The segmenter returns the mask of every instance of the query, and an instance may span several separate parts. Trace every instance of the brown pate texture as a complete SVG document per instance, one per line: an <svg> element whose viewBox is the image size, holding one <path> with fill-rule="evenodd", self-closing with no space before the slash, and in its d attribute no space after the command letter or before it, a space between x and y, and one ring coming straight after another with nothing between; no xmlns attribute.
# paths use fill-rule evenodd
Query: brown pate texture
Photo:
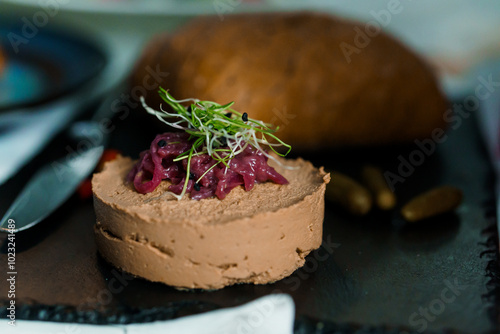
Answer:
<svg viewBox="0 0 500 334"><path fill-rule="evenodd" d="M217 289L237 283L247 283L264 284L284 278L303 265L307 254L321 245L324 213L324 192L330 177L322 168L317 169L310 163L301 159L289 160L278 158L288 169L270 160L270 164L290 181L288 185L279 185L272 183L257 184L249 193L241 187L234 188L224 200L212 198L195 201L186 196L179 201L167 193L168 181L163 181L156 190L148 194L140 194L124 179L135 162L128 158L120 157L117 160L107 163L103 171L93 176L92 182L96 220L95 231L98 248L102 256L113 265L125 271L152 281L161 282L179 288Z"/></svg>

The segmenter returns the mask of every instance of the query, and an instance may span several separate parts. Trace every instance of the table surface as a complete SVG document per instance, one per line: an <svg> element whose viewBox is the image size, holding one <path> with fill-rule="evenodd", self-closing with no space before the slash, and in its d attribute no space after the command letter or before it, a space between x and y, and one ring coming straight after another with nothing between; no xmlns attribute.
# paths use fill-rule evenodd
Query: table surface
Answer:
<svg viewBox="0 0 500 334"><path fill-rule="evenodd" d="M457 129L448 131L447 138L405 181L395 186L400 206L412 197L432 187L444 184L454 185L464 190L464 202L456 213L437 217L421 224L405 225L396 211L388 213L374 211L365 218L353 218L331 203L326 203L323 242L322 248L308 256L306 266L284 280L268 285L239 285L212 292L196 291L179 291L164 285L129 276L114 269L99 256L93 237L94 212L91 201L83 201L75 196L40 225L16 235L17 292L16 290L17 318L94 323L130 323L172 318L241 304L267 294L281 292L290 294L296 303L297 331L315 328L317 320L324 321L323 329L341 328L345 331L371 327L380 332L396 329L409 331L453 329L466 332L486 332L498 329L497 316L495 269L492 264L497 258L498 243L496 237L493 185L494 177L478 132L475 119L470 117ZM355 176L360 166L368 162L380 165L383 169L397 173L400 157L407 159L418 147L413 144L405 147L399 147L300 154L316 163ZM134 157L154 139L155 131L144 118L133 112L124 120L116 119L110 146ZM61 135L19 174L0 188L0 212L4 212L30 174L41 164L65 152ZM6 235L0 235L0 267L7 268ZM0 287L0 316L6 315L7 285L2 283ZM5 283L6 270L2 270L1 279Z"/></svg>

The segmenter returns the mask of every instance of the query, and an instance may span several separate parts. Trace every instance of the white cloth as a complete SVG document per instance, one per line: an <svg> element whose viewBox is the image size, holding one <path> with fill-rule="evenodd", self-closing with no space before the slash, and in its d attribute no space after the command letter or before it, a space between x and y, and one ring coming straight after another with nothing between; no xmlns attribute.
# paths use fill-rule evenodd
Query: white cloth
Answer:
<svg viewBox="0 0 500 334"><path fill-rule="evenodd" d="M96 103L103 95L119 85L129 73L137 54L139 40L128 42L129 49L123 50L116 48L110 48L106 51L109 58L109 62L101 73L84 87L70 95L53 102L23 110L16 110L11 112L0 114L0 186L11 177L37 154L52 138L72 121L78 115L77 111L81 112L82 107L89 107L88 103Z"/></svg>
<svg viewBox="0 0 500 334"><path fill-rule="evenodd" d="M0 185L17 172L25 163L33 158L47 143L53 136L64 128L74 116L76 103L66 100L43 107L36 111L25 110L12 112L0 115L0 126L4 129L4 133L0 136Z"/></svg>
<svg viewBox="0 0 500 334"><path fill-rule="evenodd" d="M213 311L197 315L183 317L175 320L139 324L121 325L92 325L69 323L59 323L39 321L16 320L16 327L8 325L6 320L0 320L0 332L4 334L138 334L142 333L161 334L169 333L176 334L258 334L289 334L293 333L295 307L292 299L289 295L277 294L263 297L241 306Z"/></svg>

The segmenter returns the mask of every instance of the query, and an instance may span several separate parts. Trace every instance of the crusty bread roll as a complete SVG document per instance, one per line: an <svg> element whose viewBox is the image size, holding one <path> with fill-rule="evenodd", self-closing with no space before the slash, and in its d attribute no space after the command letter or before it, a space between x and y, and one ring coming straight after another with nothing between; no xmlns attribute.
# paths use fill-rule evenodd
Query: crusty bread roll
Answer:
<svg viewBox="0 0 500 334"><path fill-rule="evenodd" d="M246 192L243 187L234 188L222 201L215 197L192 201L187 195L180 202L166 193L170 182L164 180L152 193L140 194L124 180L134 163L131 159L120 157L106 164L102 172L94 175L92 181L96 219L95 232L98 249L104 258L115 266L135 275L157 282L161 282L180 288L217 289L237 283L263 284L273 282L289 275L305 263L305 256L321 245L324 213L324 192L330 177L322 168L317 169L310 163L303 160L286 160L278 158L283 164L295 168L286 169L269 159L269 163L290 182L286 185L279 185L271 182L256 184L252 190Z"/></svg>
<svg viewBox="0 0 500 334"><path fill-rule="evenodd" d="M247 14L226 16L222 22L218 17L200 17L171 35L159 35L148 45L133 74L133 85L141 85L147 72L145 67L159 68L170 75L160 84L178 98L192 97L226 103L235 100L235 109L248 113L250 117L273 123L281 127L278 135L297 149L316 149L331 147L401 143L430 135L433 129L446 126L443 117L447 104L430 69L422 60L396 40L383 33L367 35L364 25L322 14L300 13ZM148 104L157 108L161 102L155 91L147 95ZM364 33L367 39L362 39Z"/></svg>

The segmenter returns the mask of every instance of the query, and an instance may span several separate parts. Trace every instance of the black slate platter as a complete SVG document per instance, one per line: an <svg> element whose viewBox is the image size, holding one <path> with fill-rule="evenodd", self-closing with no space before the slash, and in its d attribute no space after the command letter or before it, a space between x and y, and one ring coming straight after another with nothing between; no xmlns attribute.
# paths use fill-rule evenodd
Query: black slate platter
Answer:
<svg viewBox="0 0 500 334"><path fill-rule="evenodd" d="M30 230L16 234L16 257L17 281L16 302L18 319L25 319L103 324L141 322L173 318L241 304L272 293L282 292L292 295L296 305L296 333L354 332L359 333L388 333L433 331L486 333L498 331L498 287L496 214L493 190L494 178L474 118L469 118L456 130L450 130L445 141L437 146L436 152L425 156L422 163L403 182L395 185L400 205L419 193L438 185L451 184L464 190L465 201L456 212L410 226L404 223L396 211L388 213L374 211L365 218L355 218L327 201L325 214L323 247L308 256L306 266L288 278L274 284L259 286L245 284L214 291L180 291L161 284L153 283L118 272L99 256L93 239L92 228L95 219L91 201L82 201L75 196L47 220ZM418 148L415 144L406 147L313 153L304 155L315 163L356 176L360 166L367 162L379 164L383 169L397 173L401 158L406 159ZM152 128L132 113L124 120L117 120L110 145L135 158L140 150L148 147L155 134ZM0 188L0 211L4 212L29 175L43 162L63 151L58 138L19 175ZM6 280L7 264L6 235L1 235L0 316L5 317L8 300Z"/></svg>

